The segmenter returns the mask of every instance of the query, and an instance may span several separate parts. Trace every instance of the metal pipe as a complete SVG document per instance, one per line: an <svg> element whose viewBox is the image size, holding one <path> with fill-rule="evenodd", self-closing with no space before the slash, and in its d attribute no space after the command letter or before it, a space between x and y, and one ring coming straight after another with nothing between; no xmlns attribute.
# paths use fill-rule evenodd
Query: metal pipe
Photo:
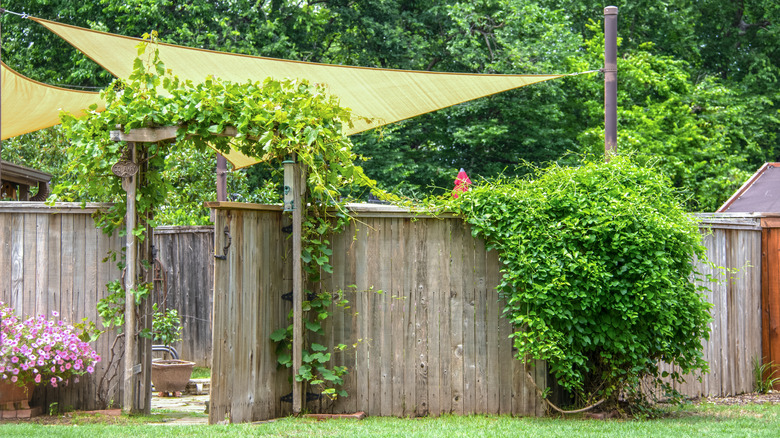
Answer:
<svg viewBox="0 0 780 438"><path fill-rule="evenodd" d="M609 161L611 155L617 152L617 22L618 8L614 6L606 6L604 10L605 54L604 74L605 84L604 106L605 104L605 161Z"/></svg>

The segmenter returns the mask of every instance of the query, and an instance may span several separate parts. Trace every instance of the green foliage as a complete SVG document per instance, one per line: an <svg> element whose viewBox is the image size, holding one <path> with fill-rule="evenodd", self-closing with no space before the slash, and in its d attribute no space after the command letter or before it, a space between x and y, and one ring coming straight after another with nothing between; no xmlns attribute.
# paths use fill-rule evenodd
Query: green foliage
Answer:
<svg viewBox="0 0 780 438"><path fill-rule="evenodd" d="M708 339L709 305L691 279L699 277L691 263L694 257L704 260L705 255L696 223L685 213L668 181L655 169L638 166L625 157L617 156L608 163L585 161L572 168L553 166L535 173L535 180L510 179L479 185L463 195L455 205L473 227L473 234L484 237L489 247L499 251L503 276L497 290L506 301L505 313L517 330L513 335L518 358L546 360L551 373L560 384L586 400L592 396L617 398L621 391L637 385L645 376L659 378L658 361L677 364L682 372L671 376L674 381L695 370L707 371L707 365L702 358L702 339Z"/></svg>
<svg viewBox="0 0 780 438"><path fill-rule="evenodd" d="M98 301L97 306L98 315L100 316L103 326L107 328L116 327L121 330L124 328L124 314L125 292L119 279L111 281L107 284L108 294L106 297Z"/></svg>
<svg viewBox="0 0 780 438"><path fill-rule="evenodd" d="M305 221L302 229L303 259L309 285L319 284L321 271L332 272L328 234L342 230L349 220L341 195L342 188L353 184L371 189L375 185L354 162L358 159L342 129L351 123L351 114L319 85L313 85L304 80L267 80L239 84L208 77L202 83L182 82L165 68L156 48L149 46L154 33L140 44L133 71L128 80L118 80L101 94L107 105L106 111L98 113L93 108L86 118L63 115L63 127L73 141L68 154L79 159L71 161L72 181L54 188L57 196L110 198L119 201L99 218L98 224L109 232L121 226L125 215L124 192L119 179L111 176L110 169L113 164L128 157L126 145L110 140L108 132L118 126L126 132L137 128L179 125L176 142L143 143L141 157L147 157L142 169L136 202L142 224L133 232L140 240L146 238L144 222L152 227L156 221L154 214L160 210L170 218L193 216L192 212L182 212L167 202L171 193L179 195L166 177L188 178L188 171L177 172L176 162L186 156L176 153L193 149L197 155L205 153L208 144L222 151L228 151L228 142L243 153L276 163L294 156L305 172L308 197L303 203ZM295 377L315 385L324 383L339 384L346 369L342 367L326 368L331 355L317 350L316 344L311 344L310 350L305 352L305 365ZM140 333L163 343L175 342L178 335L178 315L156 312L152 333ZM111 294L99 303L99 311L106 324L119 324L122 320L124 298L119 283L113 283ZM321 294L305 308L313 318L305 324L310 331L319 333L332 299ZM134 293L137 301L149 295L149 284L141 284ZM251 195L267 201L274 186L268 183L263 190ZM237 135L233 138L218 135L228 128L235 128ZM327 388L322 392L335 397L334 388Z"/></svg>
<svg viewBox="0 0 780 438"><path fill-rule="evenodd" d="M773 390L780 382L780 377L776 377L777 370L772 362L765 363L757 356L753 361L754 391L758 393L765 394Z"/></svg>
<svg viewBox="0 0 780 438"><path fill-rule="evenodd" d="M155 344L160 344L168 346L177 342L181 341L181 334L182 328L177 309L172 309L158 310L157 303L153 303L152 339Z"/></svg>
<svg viewBox="0 0 780 438"><path fill-rule="evenodd" d="M532 73L563 73L597 69L603 65L603 3L581 0L389 1L267 1L123 1L75 2L71 0L24 1L12 0L3 3L7 9L89 28L134 36L154 27L167 42L214 50L347 65L459 72ZM771 0L739 2L672 0L661 3L647 0L615 3L619 8L619 149L633 154L640 163L651 159L684 193L688 210L713 211L764 161L777 161L780 57L779 7ZM364 164L366 173L383 188L418 196L449 191L458 168L465 167L472 178L524 174L523 162L567 164L572 155L603 150L603 76L584 75L547 82L457 106L354 137L355 151L373 159ZM47 83L106 86L111 76L54 35L29 20L6 14L2 16L4 62L30 77ZM171 179L178 207L157 213L166 224L203 224L202 199L212 195L211 161L187 149ZM4 143L4 159L30 153L26 163L45 162L50 155L42 150L48 134L38 133ZM238 180L229 190L248 200L272 175L256 166L246 170L247 186ZM54 170L58 182L78 175ZM83 193L73 199L98 200ZM193 175L203 179L188 187Z"/></svg>
<svg viewBox="0 0 780 438"><path fill-rule="evenodd" d="M328 352L328 347L310 340L308 348L303 351L301 369L295 379L319 387L321 393L331 399L348 396L345 390L337 388L343 383L343 377L349 370L344 366L331 366L332 353ZM305 326L311 337L324 334L322 327L322 322L331 316L337 308L345 309L349 303L343 296L343 291L339 290L334 292L324 291L314 294L306 290L308 299L303 301L303 310L310 316L305 322ZM278 365L289 368L293 365L291 353L293 333L293 328L290 324L288 327L278 329L271 334L271 340L277 343L276 351ZM341 352L347 347L343 343L332 347L335 352ZM313 264L307 262L309 271Z"/></svg>

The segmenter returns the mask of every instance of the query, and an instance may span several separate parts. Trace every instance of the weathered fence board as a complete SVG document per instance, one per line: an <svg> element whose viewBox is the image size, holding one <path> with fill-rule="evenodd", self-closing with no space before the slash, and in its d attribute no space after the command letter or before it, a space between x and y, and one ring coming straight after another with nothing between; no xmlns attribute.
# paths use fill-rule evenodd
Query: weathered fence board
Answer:
<svg viewBox="0 0 780 438"><path fill-rule="evenodd" d="M162 265L162 273L157 278L158 285L167 287L166 306L177 310L182 322L182 341L173 345L182 359L195 362L196 366L210 367L212 354L212 325L211 321L213 292L214 238L214 226L169 227L155 228L154 243L158 258ZM223 248L218 248L219 254Z"/></svg>
<svg viewBox="0 0 780 438"><path fill-rule="evenodd" d="M121 276L114 262L103 262L110 252L119 253L124 246L123 238L106 235L96 228L90 215L99 208L107 208L107 204L88 204L83 210L79 204L59 203L51 208L40 203L16 202L0 202L0 299L15 309L19 315L50 314L57 310L66 321L78 322L85 317L101 326L96 309L97 302L108 295L106 284ZM184 342L175 346L183 357L194 361L201 366L211 366L211 306L213 282L213 227L162 227L155 234L155 243L168 280L168 305L177 309L182 317ZM46 407L56 402L60 408L94 409L99 407L96 397L98 383L106 371L116 330L111 330L102 336L93 346L103 359L97 366L95 375L60 388L42 387L36 390L34 403ZM120 388L113 387L107 400L121 401ZM121 346L115 350L121 354Z"/></svg>
<svg viewBox="0 0 780 438"><path fill-rule="evenodd" d="M509 324L501 328L501 307L494 289L499 280L498 261L494 253L487 253L482 242L472 237L469 228L459 219L413 218L383 213L383 217L368 214L340 235L329 238L334 244L333 273L323 276L330 291L343 290L350 303L346 312L336 311L324 326L324 341L349 345L344 353L334 353L331 363L350 367L344 386L350 396L336 401L322 400L307 404L311 411L344 412L365 411L370 415L407 416L438 415L446 413L507 413L533 415L543 412L542 403L529 385L523 365L513 359ZM290 391L288 369L264 369L243 357L236 357L235 344L240 342L250 358L276 357L270 335L273 330L287 326L289 305L281 300L282 290L275 290L269 300L255 299L271 282L284 277L291 260L267 256L274 252L286 252L289 244L281 230L283 217L278 208L228 203L217 209L216 229L228 225L234 238L226 260L215 263L214 350L210 422L259 420L289 413L289 404L280 402L279 397ZM262 410L246 405L231 382L239 382L256 403L276 408ZM541 387L546 384L546 369L541 363L530 372ZM245 283L246 271L261 271L249 286ZM231 302L244 302L249 311L237 313ZM271 322L253 327L253 319ZM236 238L251 239L238 246ZM258 223L274 224L270 227L253 225ZM271 249L264 243L271 238ZM218 237L215 248L222 246Z"/></svg>
<svg viewBox="0 0 780 438"><path fill-rule="evenodd" d="M500 315L502 308L494 290L500 278L497 255L471 236L468 226L456 218L417 218L386 207L381 211L362 208L359 225L329 239L334 242L333 275L326 276L330 290L344 289L350 306L326 324L326 341L348 344L346 352L333 355L332 363L349 367L344 387L351 395L334 403L327 401L309 403L309 409L336 412L366 411L373 415L406 416L492 412L522 414L540 413L543 409L521 363L512 358L511 325ZM168 306L177 308L183 317L185 342L177 346L184 357L206 365L214 347L211 421L260 419L289 414L291 406L278 400L290 391L289 370L277 368L271 332L288 324L289 303L280 297L291 289L288 235L280 230L287 220L277 208L257 209L230 203L217 214L217 236L208 228L160 229L154 239L168 279ZM96 322L95 303L107 294L105 284L120 275L113 263L101 263L108 251L119 251L124 245L118 236L106 236L96 229L89 215L97 206L83 210L76 204L45 207L37 203L0 203L0 298L21 313L45 313L56 310L72 322L87 317ZM761 356L761 270L761 229L757 218L721 215L705 219L712 233L703 237L713 263L736 271L699 267L724 280L711 288L708 298L714 303L711 340L705 344L705 356L712 370L699 382L692 378L677 388L689 396L730 394L751 391L752 359ZM95 379L84 379L70 388L37 390L36 401L45 405L56 401L62 407L95 408ZM226 261L216 260L217 277L211 277L214 257L227 244L224 227L228 224L233 240ZM97 352L107 359L113 336L109 334L96 343ZM541 364L529 370L541 387L546 382L545 367ZM767 269L764 289L780 282ZM96 376L105 373L105 360L97 368ZM122 400L115 387L113 400ZM212 301L214 320L210 326Z"/></svg>
<svg viewBox="0 0 780 438"><path fill-rule="evenodd" d="M511 326L501 315L502 306L494 290L501 277L496 252L487 252L481 240L472 238L469 227L457 218L412 217L409 213L384 207L379 212L362 206L358 211L359 221L340 235L329 237L334 246L332 274L323 275L330 291L345 289L351 309L334 315L324 326L323 342L349 344L347 352L334 354L331 363L351 368L344 385L350 396L333 402L321 400L307 404L311 411L345 412L364 411L371 415L411 416L480 413L541 414L545 409L527 375L546 387L546 368L542 362L528 369L512 357ZM712 262L729 270L698 263L698 270L722 279L709 287L708 299L713 303L710 341L705 343L705 359L710 361L711 372L700 383L690 376L678 389L688 396L729 394L751 391L751 361L760 354L760 325L752 315L760 311L760 229L755 218L711 217L705 221L703 238ZM286 326L289 307L277 297L259 302L250 314L230 318L232 300L247 299L257 292L251 287L239 287L238 279L262 263L264 273L288 279L290 260L264 256L272 251L289 252L281 230L281 212L273 207L224 203L215 205L218 222L255 241L247 248L262 248L262 254L234 246L226 262L216 264L215 345L226 345L254 335L251 358L271 354L268 338L275 328ZM289 391L288 370L266 371L267 384L259 377L250 391L256 402L278 407L249 413L244 405L234 401L229 389L214 382L211 422L226 418L259 420L289 412L288 404L277 401L279 396ZM214 372L241 380L240 373L251 373L244 364L233 364L230 349L215 350ZM252 215L277 224L259 233L249 230ZM248 332L249 318L265 318L267 323ZM274 237L273 250L261 245L266 233ZM263 285L272 280L259 275L256 283Z"/></svg>
<svg viewBox="0 0 780 438"><path fill-rule="evenodd" d="M708 341L703 341L704 359L708 361L710 372L703 375L696 374L685 376L686 383L673 385L676 390L689 397L731 395L753 391L752 378L753 361L762 357L761 334L761 284L762 260L762 232L758 218L721 215L709 215L703 218L702 228L703 240L711 265L696 262L696 269L703 274L708 274L719 281L701 283L711 290L706 295L713 306L710 312L713 318L710 324L711 333ZM674 367L665 363L661 369L672 373Z"/></svg>
<svg viewBox="0 0 780 438"><path fill-rule="evenodd" d="M62 319L75 323L86 317L97 322L96 302L107 295L105 284L120 275L114 263L100 263L108 251L122 246L119 236L108 236L96 229L90 214L106 205L89 204L83 210L80 205L63 203L50 208L40 203L12 202L0 202L0 299L14 308L18 315L43 314L50 318L52 311L58 311ZM59 408L95 409L99 407L96 396L98 380L106 373L109 341L117 333L111 329L94 346L104 360L97 364L94 375L58 388L40 386L36 390L32 404L47 407L56 402ZM115 388L107 399L121 400L119 389Z"/></svg>

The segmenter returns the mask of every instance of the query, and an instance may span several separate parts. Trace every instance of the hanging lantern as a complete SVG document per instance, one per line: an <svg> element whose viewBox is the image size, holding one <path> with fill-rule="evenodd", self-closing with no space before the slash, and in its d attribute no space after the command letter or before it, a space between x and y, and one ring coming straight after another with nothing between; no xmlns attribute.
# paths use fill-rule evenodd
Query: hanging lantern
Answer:
<svg viewBox="0 0 780 438"><path fill-rule="evenodd" d="M291 212L295 209L294 202L293 187L295 186L294 181L294 160L283 160L284 182L284 186L283 190L284 198L284 205L283 212Z"/></svg>

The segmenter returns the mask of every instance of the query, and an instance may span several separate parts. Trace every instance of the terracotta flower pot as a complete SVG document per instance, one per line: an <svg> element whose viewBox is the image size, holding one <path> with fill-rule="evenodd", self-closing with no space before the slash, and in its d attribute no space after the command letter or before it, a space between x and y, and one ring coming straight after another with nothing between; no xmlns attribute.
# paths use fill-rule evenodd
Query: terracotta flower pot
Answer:
<svg viewBox="0 0 780 438"><path fill-rule="evenodd" d="M181 360L174 359L172 360L156 360L152 362L152 381L156 391L160 392L173 393L184 391L189 380L195 363Z"/></svg>
<svg viewBox="0 0 780 438"><path fill-rule="evenodd" d="M29 409L29 402L32 397L35 384L31 382L24 386L18 386L12 383L4 381L0 381L0 409L7 410L14 410L14 403L21 403L21 409Z"/></svg>

